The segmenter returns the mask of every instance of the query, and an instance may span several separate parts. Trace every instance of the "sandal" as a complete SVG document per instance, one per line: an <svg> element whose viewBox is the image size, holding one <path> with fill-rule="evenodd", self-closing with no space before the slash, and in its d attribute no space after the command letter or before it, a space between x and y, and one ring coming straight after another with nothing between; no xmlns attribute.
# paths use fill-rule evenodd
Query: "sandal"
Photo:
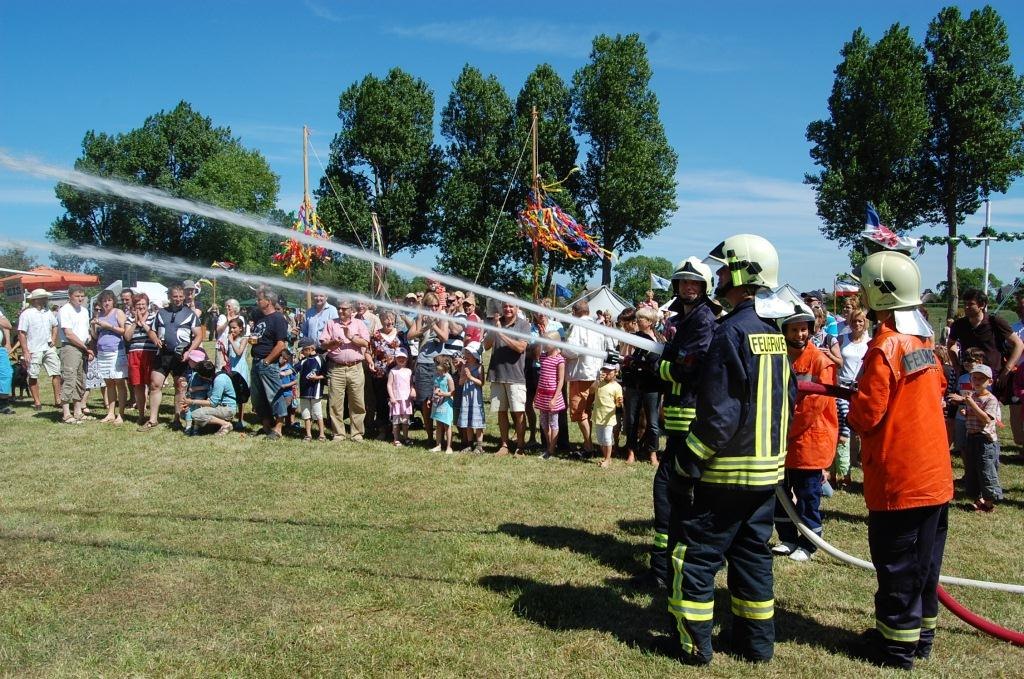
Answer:
<svg viewBox="0 0 1024 679"><path fill-rule="evenodd" d="M324 434L320 434L317 439L319 441L327 441L328 439Z"/></svg>
<svg viewBox="0 0 1024 679"><path fill-rule="evenodd" d="M305 435L302 439L302 441L307 442L311 441L312 439L312 437L308 435Z"/></svg>
<svg viewBox="0 0 1024 679"><path fill-rule="evenodd" d="M145 423L138 427L138 431L149 431L157 427L159 425L147 420Z"/></svg>
<svg viewBox="0 0 1024 679"><path fill-rule="evenodd" d="M224 436L231 432L233 428L231 424L220 427L216 433L215 431L215 436Z"/></svg>
<svg viewBox="0 0 1024 679"><path fill-rule="evenodd" d="M66 424L75 425L82 424L82 421L71 416L62 418L62 423Z"/></svg>

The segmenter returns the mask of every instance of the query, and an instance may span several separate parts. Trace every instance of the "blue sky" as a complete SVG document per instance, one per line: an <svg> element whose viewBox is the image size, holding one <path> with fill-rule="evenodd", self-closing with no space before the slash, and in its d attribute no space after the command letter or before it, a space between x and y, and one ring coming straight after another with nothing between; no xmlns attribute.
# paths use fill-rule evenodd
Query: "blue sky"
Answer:
<svg viewBox="0 0 1024 679"><path fill-rule="evenodd" d="M726 234L747 231L763 234L779 246L782 278L802 289L830 286L833 274L848 268L847 255L820 235L811 191L801 183L804 172L813 170L804 136L807 123L824 116L840 48L859 25L875 40L895 21L909 26L918 40L944 3L928 2L584 2L494 4L467 2L216 1L71 3L38 1L0 3L0 149L70 167L86 131L123 132L141 124L146 116L184 100L262 152L281 179L280 208L295 210L302 192L300 129L306 123L314 130L313 146L326 163L330 140L338 128L337 101L341 91L370 72L381 75L396 65L425 80L435 91L438 115L462 66L467 62L496 75L514 98L529 71L547 61L567 80L587 59L593 35L638 32L648 44L667 137L678 153L679 208L670 226L645 244L644 254L666 256L674 261L693 254L702 256ZM61 210L50 184L0 170L0 234L41 239ZM1020 182L993 202L993 225L1000 229L1024 230L1024 185ZM995 2L1009 28L1015 67L1024 73L1024 3ZM991 271L1004 280L1011 280L1024 260L1024 244L994 244ZM928 287L945 277L945 249L933 246L919 260ZM982 248L960 249L960 266L982 266ZM975 234L983 225L982 213L968 219L964 232ZM321 167L311 158L312 182L317 183ZM960 4L965 13L979 3Z"/></svg>

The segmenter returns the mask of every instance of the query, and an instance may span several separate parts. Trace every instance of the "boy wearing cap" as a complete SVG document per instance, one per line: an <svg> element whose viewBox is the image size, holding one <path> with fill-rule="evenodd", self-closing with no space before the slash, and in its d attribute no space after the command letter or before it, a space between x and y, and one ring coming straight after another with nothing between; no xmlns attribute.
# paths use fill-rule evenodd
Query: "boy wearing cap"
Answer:
<svg viewBox="0 0 1024 679"><path fill-rule="evenodd" d="M303 336L298 342L300 361L297 368L299 381L299 415L303 422L305 429L304 441L312 441L312 420L316 418L319 435L317 440L326 441L321 402L324 378L322 360L317 354L316 342L312 338Z"/></svg>
<svg viewBox="0 0 1024 679"><path fill-rule="evenodd" d="M998 473L998 456L996 426L1001 417L1001 405L990 389L993 381L991 368L983 363L978 363L972 367L970 374L973 393L951 395L950 400L964 403L966 410L966 421L967 443L964 458L965 472L964 477L965 491L969 497L976 498L972 508L979 512L992 512L995 508L995 501L1003 499Z"/></svg>
<svg viewBox="0 0 1024 679"><path fill-rule="evenodd" d="M44 289L38 287L29 296L30 306L23 310L18 320L18 334L29 379L29 389L33 399L33 407L37 412L42 409L38 380L41 368L45 369L52 381L55 401L60 390L60 373L61 367L57 349L57 318L46 308L51 294Z"/></svg>

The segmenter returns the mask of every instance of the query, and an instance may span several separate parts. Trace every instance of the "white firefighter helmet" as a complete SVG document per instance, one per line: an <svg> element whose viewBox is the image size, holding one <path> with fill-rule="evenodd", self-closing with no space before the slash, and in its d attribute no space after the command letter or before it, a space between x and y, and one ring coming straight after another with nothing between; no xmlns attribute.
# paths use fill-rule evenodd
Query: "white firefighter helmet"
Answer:
<svg viewBox="0 0 1024 679"><path fill-rule="evenodd" d="M729 267L731 286L751 285L775 289L778 285L778 272L779 266L778 255L774 247L763 237L751 234L739 234L727 238L715 247L709 255L709 259ZM715 291L721 294L726 289Z"/></svg>
<svg viewBox="0 0 1024 679"><path fill-rule="evenodd" d="M689 280L705 282L705 293L709 292L713 289L712 278L712 272L709 266L705 264L696 257L691 256L681 261L676 267L671 279L673 281Z"/></svg>
<svg viewBox="0 0 1024 679"><path fill-rule="evenodd" d="M868 256L860 268L859 278L865 303L869 309L877 311L906 309L920 306L921 275L916 263L905 254L893 251L881 251Z"/></svg>
<svg viewBox="0 0 1024 679"><path fill-rule="evenodd" d="M802 302L798 302L793 305L793 313L782 319L781 324L783 326L790 323L799 322L808 322L812 331L815 321L814 311L807 305Z"/></svg>

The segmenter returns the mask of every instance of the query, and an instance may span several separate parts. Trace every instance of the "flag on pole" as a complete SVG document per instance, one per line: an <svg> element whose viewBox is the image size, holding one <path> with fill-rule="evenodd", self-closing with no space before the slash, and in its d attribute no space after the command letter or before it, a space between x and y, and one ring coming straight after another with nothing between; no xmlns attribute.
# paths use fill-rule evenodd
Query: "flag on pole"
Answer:
<svg viewBox="0 0 1024 679"><path fill-rule="evenodd" d="M564 286L556 283L555 290L555 294L556 298L571 299L572 295L571 290Z"/></svg>
<svg viewBox="0 0 1024 679"><path fill-rule="evenodd" d="M650 286L652 290L662 290L666 291L671 289L671 281L667 279L658 276L650 272Z"/></svg>
<svg viewBox="0 0 1024 679"><path fill-rule="evenodd" d="M848 282L838 281L835 285L835 294L838 296L850 296L858 294L860 290L860 286Z"/></svg>

